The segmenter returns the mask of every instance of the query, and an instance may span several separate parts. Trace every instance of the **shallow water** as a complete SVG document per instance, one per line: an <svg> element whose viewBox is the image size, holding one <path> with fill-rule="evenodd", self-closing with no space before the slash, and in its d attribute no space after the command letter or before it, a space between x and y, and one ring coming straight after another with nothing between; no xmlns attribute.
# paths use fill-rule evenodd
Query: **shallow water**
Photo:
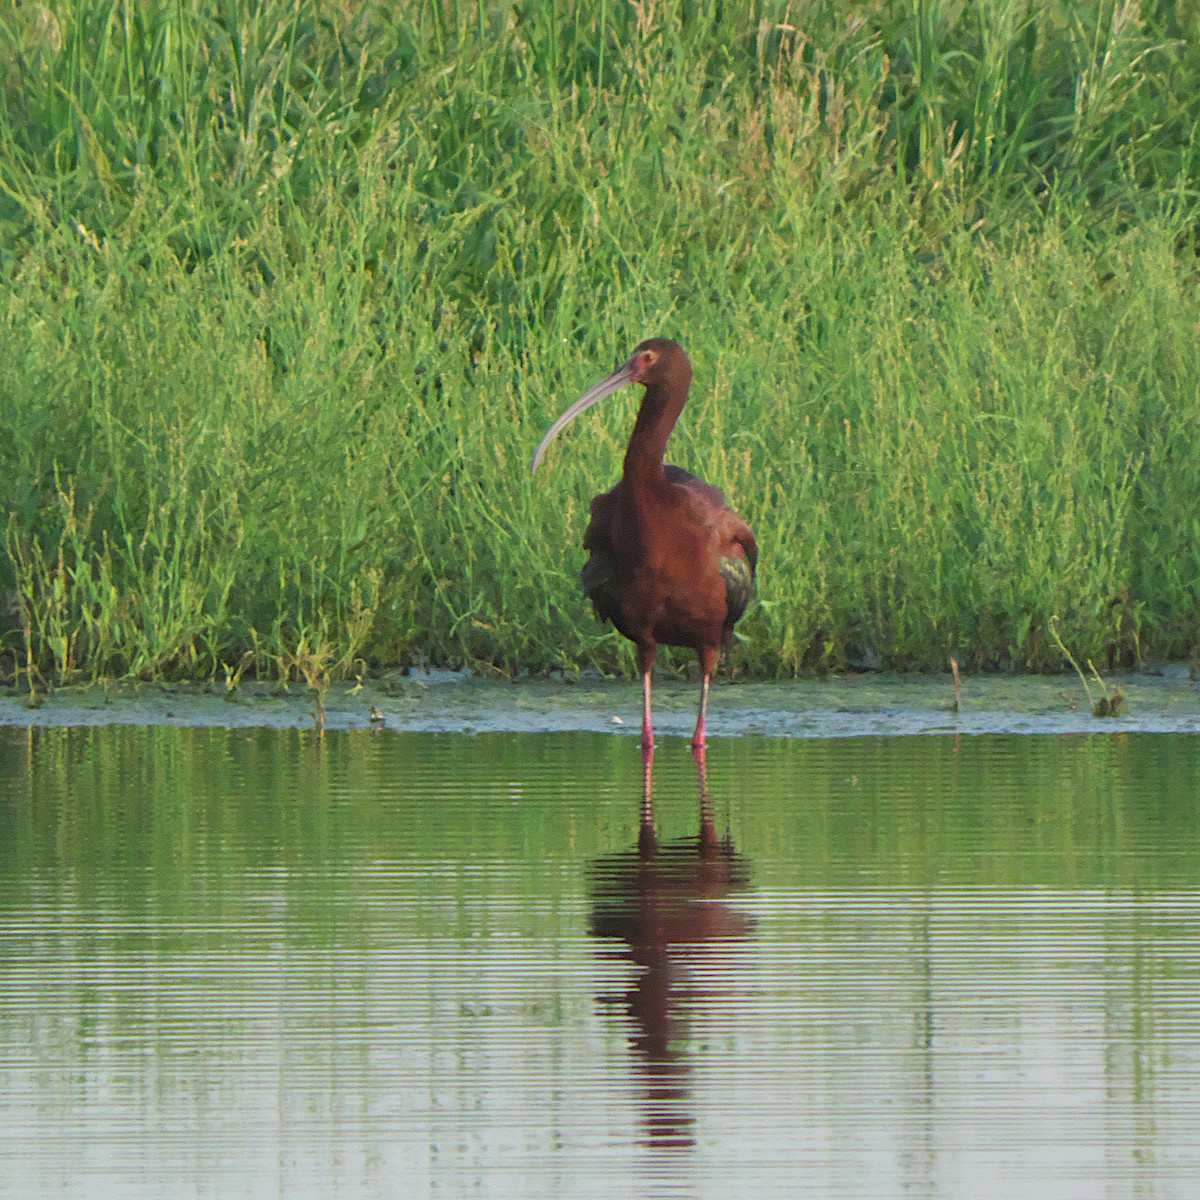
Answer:
<svg viewBox="0 0 1200 1200"><path fill-rule="evenodd" d="M313 729L319 716L328 728L431 733L623 733L635 737L640 731L640 688L628 682L590 675L499 682L466 672L392 670L356 683L333 683L322 697L300 685L246 680L232 690L202 684L114 683L62 688L35 697L16 687L0 690L0 726L52 727L124 724L187 727ZM1188 664L1166 664L1083 684L1072 676L979 675L964 677L958 690L950 675L855 674L808 680L717 683L707 719L710 735L803 738L915 735L1029 733L1200 732L1200 683ZM654 686L655 731L670 736L691 736L698 686L662 671ZM1121 690L1126 699L1117 716L1094 717L1093 705Z"/></svg>
<svg viewBox="0 0 1200 1200"><path fill-rule="evenodd" d="M714 740L708 756L709 823L700 827L700 779L685 744L665 739L653 768L657 849L637 850L644 775L634 741L595 733L462 735L105 727L0 730L0 1196L477 1196L1192 1197L1200 1175L1200 741L1188 734Z"/></svg>

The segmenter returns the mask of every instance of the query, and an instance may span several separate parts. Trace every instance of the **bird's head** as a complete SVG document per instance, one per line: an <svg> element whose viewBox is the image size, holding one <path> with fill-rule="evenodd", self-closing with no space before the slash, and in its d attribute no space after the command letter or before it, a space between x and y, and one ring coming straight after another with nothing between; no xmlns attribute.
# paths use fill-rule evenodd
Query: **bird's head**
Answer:
<svg viewBox="0 0 1200 1200"><path fill-rule="evenodd" d="M690 383L691 373L690 360L678 344L671 339L655 338L641 343L635 350L623 368L629 371L629 381L649 386L684 374Z"/></svg>
<svg viewBox="0 0 1200 1200"><path fill-rule="evenodd" d="M547 432L534 454L531 464L531 473L536 471L548 446L561 430L577 416L618 389L632 383L642 384L648 389L669 381L682 383L685 392L691 380L692 372L690 361L680 346L671 339L653 338L639 344L624 365L596 384L574 402L560 415Z"/></svg>

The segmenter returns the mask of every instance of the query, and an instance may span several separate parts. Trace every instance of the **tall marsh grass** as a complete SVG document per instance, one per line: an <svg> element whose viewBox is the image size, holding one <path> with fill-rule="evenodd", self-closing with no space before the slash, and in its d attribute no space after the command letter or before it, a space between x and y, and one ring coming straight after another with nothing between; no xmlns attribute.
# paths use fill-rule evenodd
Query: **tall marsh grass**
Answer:
<svg viewBox="0 0 1200 1200"><path fill-rule="evenodd" d="M1051 624L1077 657L1105 664L1194 654L1200 634L1200 390L1197 231L1200 14L1172 3L871 2L854 10L820 0L526 3L123 0L0 4L0 459L7 667L55 682L94 676L227 676L249 661L260 672L428 661L516 670L626 663L619 637L595 624L575 585L589 497L614 480L637 397L612 400L554 448L549 468L529 479L528 454L557 410L646 335L677 336L695 360L696 384L669 456L725 488L762 542L761 600L741 625L740 667L773 676L867 662L896 667L1062 667Z"/></svg>

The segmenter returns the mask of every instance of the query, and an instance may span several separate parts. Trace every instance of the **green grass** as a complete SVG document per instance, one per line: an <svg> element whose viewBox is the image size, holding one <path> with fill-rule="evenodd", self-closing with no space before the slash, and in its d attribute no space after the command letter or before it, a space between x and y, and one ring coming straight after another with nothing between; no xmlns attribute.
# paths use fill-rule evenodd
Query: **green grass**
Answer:
<svg viewBox="0 0 1200 1200"><path fill-rule="evenodd" d="M866 3L852 20L828 2L645 2L328 4L300 0L28 4L0 3L0 492L5 513L0 649L6 667L56 683L87 677L336 672L422 661L516 670L629 665L621 638L596 624L576 585L589 497L615 480L637 397L629 392L582 418L531 480L528 456L557 411L647 335L676 336L693 357L697 382L668 457L722 486L761 539L760 601L739 627L738 667L763 676L833 669L864 660L898 668L1063 668L1050 622L1075 657L1101 665L1194 655L1200 635L1200 300L1197 233L1200 12L1170 3Z"/></svg>

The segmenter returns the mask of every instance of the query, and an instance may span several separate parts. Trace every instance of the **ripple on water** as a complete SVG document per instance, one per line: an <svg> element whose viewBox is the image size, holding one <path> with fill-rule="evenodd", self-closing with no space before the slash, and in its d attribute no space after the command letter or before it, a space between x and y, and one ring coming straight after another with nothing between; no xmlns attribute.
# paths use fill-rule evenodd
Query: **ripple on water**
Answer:
<svg viewBox="0 0 1200 1200"><path fill-rule="evenodd" d="M643 776L635 744L595 734L479 737L157 729L91 729L0 736L0 1196L316 1195L1001 1197L1190 1196L1200 1172L1200 842L1193 792L1200 750L1190 736L715 741L708 758L706 823L701 821L699 778L685 747L664 739L652 779L658 841L638 845Z"/></svg>

